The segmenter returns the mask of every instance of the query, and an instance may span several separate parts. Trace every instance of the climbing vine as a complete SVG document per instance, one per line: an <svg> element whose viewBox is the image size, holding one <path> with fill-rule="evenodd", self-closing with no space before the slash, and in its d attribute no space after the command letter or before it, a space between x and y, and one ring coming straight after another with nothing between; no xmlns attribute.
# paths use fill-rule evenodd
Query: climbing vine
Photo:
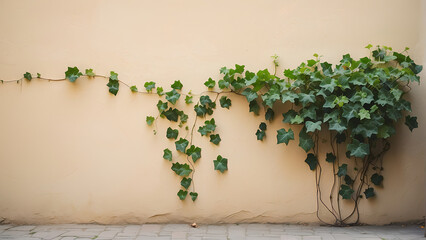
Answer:
<svg viewBox="0 0 426 240"><path fill-rule="evenodd" d="M209 89L199 94L182 93L183 84L178 80L172 84L170 90L166 91L151 81L144 84L145 91L141 91L135 86L130 86L118 78L118 74L112 71L109 76L96 75L92 69L86 69L84 74L76 67L69 67L65 74L65 79L45 79L37 72L37 79L53 81L68 80L73 83L80 77L84 75L90 78L99 77L108 79L107 86L111 94L116 95L122 83L134 93L157 94L159 98L157 105L158 114L146 117L146 123L154 128L152 132L157 133L156 124L159 118L178 123L178 129L167 127L166 138L174 141L175 151L168 148L163 150L163 158L171 163L171 170L181 177L181 189L176 193L180 200L185 200L188 194L194 202L199 195L195 190L193 177L195 170L194 164L202 158L202 149L193 142L194 133L206 137L212 144L219 145L222 137L215 132L217 127L215 120L212 116L217 107L218 100L221 108L229 109L232 105L230 94L240 95L247 99L249 111L256 115L264 113L264 120L254 134L260 142L267 136L267 124L277 118L276 110L283 104L288 107L282 114L283 128L276 131L277 144L289 144L298 134L298 144L306 153L305 161L311 171L315 172L317 192L317 215L320 220L329 224L340 225L355 224L359 222L358 206L361 198L369 199L375 196L375 188L383 186L383 157L390 147L389 138L396 133L396 124L401 119L405 119L405 125L411 130L418 127L417 118L408 114L411 110L411 103L404 97L411 89L411 82L419 82L419 74L422 70L422 66L416 64L408 55L408 48L399 53L387 46L378 46L372 51L372 45L368 45L369 56L355 60L348 54L344 55L338 64L333 65L327 62L323 62L318 54L313 54L314 58L302 63L294 69L285 69L283 78L277 76L276 71L279 64L277 55L272 57L275 68L273 75L266 69L253 72L246 70L244 65L236 64L234 68L224 67L220 69L221 78L216 81L210 78L203 84ZM322 172L321 159L325 160L325 164L330 164L333 172L333 183L328 202L323 199L320 183ZM177 102L184 97L185 104L193 106L194 122L188 125L188 114L176 107ZM222 173L228 170L228 159L219 155L213 162L214 169ZM341 210L340 201L353 201L353 210L348 214L344 215ZM325 222L319 213L322 207L333 217L334 222ZM328 144L330 151L323 156L318 148ZM32 73L26 72L22 78L32 81ZM352 169L343 160L352 162L357 166ZM180 156L185 156L186 162L182 163L176 160ZM203 119L196 132L197 121ZM22 79L1 82L20 82ZM182 128L186 130L187 134L182 134Z"/></svg>

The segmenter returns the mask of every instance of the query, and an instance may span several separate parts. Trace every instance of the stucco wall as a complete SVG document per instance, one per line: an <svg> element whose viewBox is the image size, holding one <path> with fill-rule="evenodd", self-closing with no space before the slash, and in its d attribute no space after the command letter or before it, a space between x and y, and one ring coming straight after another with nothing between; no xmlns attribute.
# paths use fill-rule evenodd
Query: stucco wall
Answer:
<svg viewBox="0 0 426 240"><path fill-rule="evenodd" d="M257 141L254 134L263 116L255 117L250 113L245 99L234 96L231 110L218 109L214 114L222 140L219 147L212 146L207 139L195 134L194 142L203 148L202 158L196 163L195 184L199 197L196 202L179 200L176 195L180 179L170 169L170 163L162 159L162 150L175 145L164 137L169 121L158 121L158 135L154 136L151 128L145 124L145 117L156 113L157 96L131 94L129 89L122 88L116 97L108 92L105 80L80 78L76 83L33 81L20 84L0 84L0 217L19 223L93 222L106 223L181 222L316 222L315 177L304 162L305 154L293 141L288 146L276 145L275 132L283 126L279 117L270 125L264 142ZM404 1L316 1L250 0L130 1L0 0L0 79L17 79L26 71L53 78L63 78L66 67L93 68L97 73L106 75L112 70L117 72L121 80L142 88L145 81L156 81L157 85L166 87L179 78L184 83L184 91L200 92L204 90L203 82L210 78L219 79L219 67L245 64L247 69L254 70L273 67L270 56L276 54L280 56L280 74L284 68L292 68L316 53L324 55L323 60L336 63L343 54L348 53L355 57L362 57L369 53L363 47L369 43L387 45L401 51L406 45L411 48L410 56L420 63L425 63L425 37L425 6L420 0ZM381 224L422 219L425 213L426 86L422 84L414 87L410 94L414 111L418 115L419 128L412 133L402 124L397 128L397 136L392 138L392 149L385 157L384 189L377 189L377 198L361 202L361 222L373 224ZM223 174L213 170L213 160L219 153L229 159L229 171Z"/></svg>

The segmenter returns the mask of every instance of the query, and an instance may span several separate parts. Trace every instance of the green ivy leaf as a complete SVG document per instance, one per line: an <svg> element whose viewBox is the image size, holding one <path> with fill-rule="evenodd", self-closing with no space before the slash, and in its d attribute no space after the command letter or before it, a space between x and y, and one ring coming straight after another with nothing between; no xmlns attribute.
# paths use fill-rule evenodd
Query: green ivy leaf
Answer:
<svg viewBox="0 0 426 240"><path fill-rule="evenodd" d="M186 164L181 164L178 162L174 163L173 163L171 168L177 175L181 176L185 176L185 177L189 175L192 171L192 170L189 165L185 163Z"/></svg>
<svg viewBox="0 0 426 240"><path fill-rule="evenodd" d="M197 147L196 147L193 145L192 144L188 150L187 148L186 154L191 157L192 157L193 162L195 163L197 160L201 158L201 148Z"/></svg>
<svg viewBox="0 0 426 240"><path fill-rule="evenodd" d="M164 91L162 87L157 87L157 92L158 96L163 96L164 95Z"/></svg>
<svg viewBox="0 0 426 240"><path fill-rule="evenodd" d="M170 86L174 89L181 90L183 86L183 84L179 81L181 80L177 80Z"/></svg>
<svg viewBox="0 0 426 240"><path fill-rule="evenodd" d="M260 106L258 104L256 100L254 100L250 102L249 105L249 112L253 112L255 115L259 115Z"/></svg>
<svg viewBox="0 0 426 240"><path fill-rule="evenodd" d="M138 90L136 86L134 85L130 87L130 90L133 92L138 92Z"/></svg>
<svg viewBox="0 0 426 240"><path fill-rule="evenodd" d="M329 91L331 93L333 92L335 87L337 87L337 81L335 79L328 77L327 77L321 82L320 87L327 91Z"/></svg>
<svg viewBox="0 0 426 240"><path fill-rule="evenodd" d="M166 100L167 100L174 105L179 98L180 98L181 94L179 93L174 89L173 90L165 93L166 95Z"/></svg>
<svg viewBox="0 0 426 240"><path fill-rule="evenodd" d="M186 123L188 119L188 115L183 113L183 111L180 116L181 124L182 124Z"/></svg>
<svg viewBox="0 0 426 240"><path fill-rule="evenodd" d="M180 190L177 194L180 199L181 200L185 200L186 196L187 196L188 192L183 190Z"/></svg>
<svg viewBox="0 0 426 240"><path fill-rule="evenodd" d="M188 140L184 139L185 138L180 138L179 140L175 142L176 148L176 150L181 152L184 153L185 153L186 149L189 144Z"/></svg>
<svg viewBox="0 0 426 240"><path fill-rule="evenodd" d="M330 163L334 163L336 159L336 156L332 153L327 153L326 156L326 161Z"/></svg>
<svg viewBox="0 0 426 240"><path fill-rule="evenodd" d="M219 80L218 83L219 88L222 89L228 88L229 84L230 83L224 80Z"/></svg>
<svg viewBox="0 0 426 240"><path fill-rule="evenodd" d="M198 104L194 106L194 110L196 113L198 117L203 117L205 116L207 112L207 108L201 105L198 105Z"/></svg>
<svg viewBox="0 0 426 240"><path fill-rule="evenodd" d="M347 164L342 164L342 165L338 167L338 170L337 175L340 177L345 176L347 173Z"/></svg>
<svg viewBox="0 0 426 240"><path fill-rule="evenodd" d="M340 189L339 191L339 195L341 195L343 199L351 199L351 196L354 192L354 190L350 188L350 186L342 184Z"/></svg>
<svg viewBox="0 0 426 240"><path fill-rule="evenodd" d="M258 97L257 93L252 90L253 89L247 88L242 92L242 95L246 96L248 102L252 102L254 100Z"/></svg>
<svg viewBox="0 0 426 240"><path fill-rule="evenodd" d="M166 132L166 137L169 139L177 139L179 133L177 129L173 129L169 127L168 128Z"/></svg>
<svg viewBox="0 0 426 240"><path fill-rule="evenodd" d="M262 122L261 124L260 122L259 129L264 131L267 130L267 126L266 123Z"/></svg>
<svg viewBox="0 0 426 240"><path fill-rule="evenodd" d="M384 138L384 139L388 138L393 135L394 135L396 131L394 127L389 125L383 125L379 127L377 135L378 138Z"/></svg>
<svg viewBox="0 0 426 240"><path fill-rule="evenodd" d="M316 156L314 154L310 153L309 153L306 158L305 161L309 166L311 171L315 170L318 164L318 160Z"/></svg>
<svg viewBox="0 0 426 240"><path fill-rule="evenodd" d="M207 95L203 95L205 96L201 96L200 99L200 104L207 107L208 106L209 106L213 103L209 96Z"/></svg>
<svg viewBox="0 0 426 240"><path fill-rule="evenodd" d="M349 175L345 175L344 180L347 185L351 185L355 182L354 181Z"/></svg>
<svg viewBox="0 0 426 240"><path fill-rule="evenodd" d="M321 130L321 126L322 122L320 121L314 122L310 121L306 121L305 124L307 131L308 132L315 132L316 130L320 131Z"/></svg>
<svg viewBox="0 0 426 240"><path fill-rule="evenodd" d="M181 186L182 186L186 189L188 189L191 184L192 180L193 179L184 177L181 181Z"/></svg>
<svg viewBox="0 0 426 240"><path fill-rule="evenodd" d="M219 135L220 134L211 134L210 137L210 142L211 142L216 145L218 145L220 143L221 139Z"/></svg>
<svg viewBox="0 0 426 240"><path fill-rule="evenodd" d="M362 158L366 156L371 153L370 152L369 146L368 144L359 142L357 139L353 139L351 143L347 145L347 150L350 151L350 156L352 156Z"/></svg>
<svg viewBox="0 0 426 240"><path fill-rule="evenodd" d="M188 104L193 103L193 99L192 101L193 97L194 96L189 96L188 94L185 98L185 103Z"/></svg>
<svg viewBox="0 0 426 240"><path fill-rule="evenodd" d="M210 88L214 88L216 83L215 82L212 78L209 78L204 84L206 87L212 89Z"/></svg>
<svg viewBox="0 0 426 240"><path fill-rule="evenodd" d="M283 121L281 122L287 123L291 123L294 118L296 117L297 113L298 112L296 112L292 109L288 111L287 112L282 114L283 116Z"/></svg>
<svg viewBox="0 0 426 240"><path fill-rule="evenodd" d="M154 89L156 84L155 82L151 81L150 82L146 82L145 81L144 86L147 92L152 92L152 89Z"/></svg>
<svg viewBox="0 0 426 240"><path fill-rule="evenodd" d="M163 102L160 100L159 100L156 106L157 106L158 111L161 113L167 109L168 108L168 104L167 102Z"/></svg>
<svg viewBox="0 0 426 240"><path fill-rule="evenodd" d="M163 158L169 161L172 161L172 154L171 150L170 150L167 148L163 150Z"/></svg>
<svg viewBox="0 0 426 240"><path fill-rule="evenodd" d="M23 75L24 77L24 78L30 81L32 78L32 77L31 73L27 72Z"/></svg>
<svg viewBox="0 0 426 240"><path fill-rule="evenodd" d="M283 128L278 130L277 131L277 144L284 143L285 143L287 146L290 140L294 140L294 133L292 129L290 128L288 131L288 132Z"/></svg>
<svg viewBox="0 0 426 240"><path fill-rule="evenodd" d="M363 108L358 112L358 115L360 119L360 120L367 119L371 119L369 111Z"/></svg>
<svg viewBox="0 0 426 240"><path fill-rule="evenodd" d="M220 104L222 108L227 108L228 110L231 105L231 99L227 98L229 97L223 96L220 99Z"/></svg>
<svg viewBox="0 0 426 240"><path fill-rule="evenodd" d="M285 92L283 92L281 96L281 101L284 103L288 101L292 103L295 103L295 100L299 98L299 95L293 92L287 91Z"/></svg>
<svg viewBox="0 0 426 240"><path fill-rule="evenodd" d="M95 72L94 74L93 69L85 69L85 75L87 75L89 77L94 77L95 76Z"/></svg>
<svg viewBox="0 0 426 240"><path fill-rule="evenodd" d="M257 136L257 140L263 141L263 139L266 135L266 132L258 129L255 135Z"/></svg>
<svg viewBox="0 0 426 240"><path fill-rule="evenodd" d="M199 126L198 133L199 131L202 136L203 136L215 131L216 127L215 121L213 117L211 120L209 120L205 121L205 125L200 127Z"/></svg>
<svg viewBox="0 0 426 240"><path fill-rule="evenodd" d="M118 74L113 71L110 72L109 83L108 81L107 85L109 88L109 92L115 95L118 93L119 89L119 87ZM81 74L81 72L79 76L83 75ZM70 80L72 79L69 80L72 82L74 82ZM74 80L75 81L76 77ZM78 72L78 69L77 70Z"/></svg>
<svg viewBox="0 0 426 240"><path fill-rule="evenodd" d="M329 121L329 130L334 130L338 132L338 133L342 133L343 131L347 129L347 127L346 127L344 122L340 119L333 119Z"/></svg>
<svg viewBox="0 0 426 240"><path fill-rule="evenodd" d="M374 188L370 187L368 188L364 191L364 192L366 199L370 198L375 196Z"/></svg>
<svg viewBox="0 0 426 240"><path fill-rule="evenodd" d="M408 126L409 130L411 131L416 128L418 128L418 126L417 117L412 117L409 115L407 115L405 119L405 125Z"/></svg>
<svg viewBox="0 0 426 240"><path fill-rule="evenodd" d="M170 121L172 121L177 122L178 120L179 114L180 116L180 111L176 109L170 108L168 110L163 112L163 115Z"/></svg>
<svg viewBox="0 0 426 240"><path fill-rule="evenodd" d="M300 93L299 96L299 100L302 104L304 108L307 104L311 103L314 103L315 101L315 96L312 91L308 94L304 93Z"/></svg>
<svg viewBox="0 0 426 240"><path fill-rule="evenodd" d="M197 199L198 195L199 194L195 192L191 192L189 193L193 202L194 201Z"/></svg>
<svg viewBox="0 0 426 240"><path fill-rule="evenodd" d="M226 158L224 158L220 155L218 155L216 160L213 160L214 164L214 170L217 170L221 172L222 173L226 170L228 170L227 163L228 163L228 159Z"/></svg>
<svg viewBox="0 0 426 240"><path fill-rule="evenodd" d="M384 178L383 177L383 176L377 173L374 173L371 177L371 182L376 185L379 186L381 185Z"/></svg>
<svg viewBox="0 0 426 240"><path fill-rule="evenodd" d="M41 74L39 73L37 73L37 78L41 78Z"/></svg>
<svg viewBox="0 0 426 240"><path fill-rule="evenodd" d="M155 118L151 116L147 116L146 118L146 122L150 127L152 125L155 119Z"/></svg>
<svg viewBox="0 0 426 240"><path fill-rule="evenodd" d="M270 108L268 108L265 114L265 120L270 121L272 121L274 118L274 111Z"/></svg>
<svg viewBox="0 0 426 240"><path fill-rule="evenodd" d="M67 79L71 82L75 82L75 81L78 77L82 76L82 74L77 67L72 67L74 68L68 67L68 69L65 73L65 75L66 79Z"/></svg>
<svg viewBox="0 0 426 240"><path fill-rule="evenodd" d="M310 135L306 132L306 128L305 127L300 131L299 136L299 146L307 152L314 147L314 142Z"/></svg>

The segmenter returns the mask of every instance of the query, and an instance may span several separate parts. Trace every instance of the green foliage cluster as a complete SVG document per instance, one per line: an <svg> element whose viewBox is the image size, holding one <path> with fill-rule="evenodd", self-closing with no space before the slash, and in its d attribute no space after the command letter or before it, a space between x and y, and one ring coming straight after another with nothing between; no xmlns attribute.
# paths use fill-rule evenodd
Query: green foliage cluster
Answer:
<svg viewBox="0 0 426 240"><path fill-rule="evenodd" d="M283 78L276 76L276 70L279 65L277 56L272 56L275 69L273 75L266 69L253 72L245 70L245 66L236 64L234 68L220 68L221 77L217 82L210 77L204 84L209 90L199 95L181 93L184 84L179 80L175 81L167 92L152 81L144 83L145 92L139 91L137 87L125 84L133 93L142 93L157 94L161 99L157 102L158 116L146 116L146 124L154 126L159 117L178 124L179 128L189 131L184 137L179 129L167 128L166 138L175 142L176 153L166 147L163 152L163 158L172 163L171 170L181 177L180 189L176 195L182 200L186 199L188 192L194 202L198 196L193 184L194 165L202 156L200 147L193 144L193 136L198 118L207 118L198 128L198 134L209 138L212 144L219 145L222 137L216 132L217 125L214 118L210 117L216 108L217 99L222 108L229 109L232 105L231 98L220 94L244 96L248 100L249 111L258 116L263 108L265 122L260 123L255 135L258 141L263 141L267 134L267 122L272 122L276 117L275 110L287 105L287 109L282 115L283 128L279 129L276 134L277 144L286 143L297 140L299 145L306 153L305 161L311 171L317 171L316 178L318 184L321 173L320 158L333 165L334 186L338 182L338 193L342 199L351 200L355 203L354 211L348 217L343 217L339 211L327 207L317 193L317 198L335 218L337 224L344 224L354 213L362 196L362 189L366 199L376 196L375 187L383 185L382 166L378 163L390 146L388 139L396 133L396 123L403 118L410 131L418 127L417 118L411 115L411 103L405 98L412 82L419 83L422 66L416 64L407 54L408 48L399 53L387 46L378 46L372 51L372 45L367 45L370 56L356 59L346 53L336 66L324 61L317 55L293 69L285 69ZM194 121L190 130L187 124L189 116L175 106L183 95L186 104L194 104ZM107 85L109 92L114 95L118 93L121 81L116 73L111 70ZM361 160L362 168L351 171L346 163L340 164L339 148L344 149L346 161ZM319 155L320 135L328 135L332 151L323 156ZM218 155L213 162L214 169L222 173L228 170L228 159ZM83 74L77 67L68 67L64 79L74 83ZM105 77L94 74L93 69L85 69L85 75L89 77ZM27 72L22 76L29 81L33 79L31 73ZM176 160L185 156L187 163L182 163ZM214 91L217 86L221 91ZM42 79L38 72L37 78ZM213 93L215 98L210 98ZM193 188L189 191L191 184Z"/></svg>

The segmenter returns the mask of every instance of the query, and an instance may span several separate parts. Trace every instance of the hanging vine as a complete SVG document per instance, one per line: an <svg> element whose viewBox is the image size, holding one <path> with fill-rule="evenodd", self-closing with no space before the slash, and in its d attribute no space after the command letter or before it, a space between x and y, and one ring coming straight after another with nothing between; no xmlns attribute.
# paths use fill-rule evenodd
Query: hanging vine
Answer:
<svg viewBox="0 0 426 240"><path fill-rule="evenodd" d="M285 69L283 78L277 77L278 57L273 55L274 71L273 75L266 69L255 72L245 71L245 66L236 64L234 68L224 67L220 69L221 78L217 81L210 78L203 84L209 89L199 94L182 93L183 84L178 80L171 85L171 90L166 92L153 81L144 83L145 91L141 91L135 86L131 86L120 80L117 73L111 71L109 76L96 75L92 69L86 69L84 74L76 67L68 67L64 79L52 79L42 78L38 72L36 77L41 80L74 82L81 76L104 78L108 79L107 86L111 94L116 95L122 83L134 93L149 94L157 94L161 99L157 102L158 115L146 117L146 123L153 127L160 118L178 123L179 129L168 128L165 137L174 141L176 152L167 148L163 150L163 158L171 163L171 170L182 177L177 195L181 200L185 200L189 192L192 202L198 198L194 183L195 163L202 158L202 149L194 144L193 139L196 132L205 137L213 144L220 145L221 136L215 132L217 127L215 120L212 116L219 100L220 107L228 109L233 105L228 95L233 94L245 97L248 101L249 111L258 116L263 107L265 122L260 123L255 135L258 141L263 141L267 133L267 122L272 122L276 117L275 112L279 105L288 104L292 107L283 113L283 127L276 132L277 144L286 144L295 139L295 132L297 128L299 145L306 153L305 161L311 171L315 171L318 220L328 224L339 225L357 224L359 220L359 200L364 197L368 199L375 196L375 188L383 185L383 156L390 148L389 138L396 133L395 124L403 118L410 131L418 127L417 118L406 113L411 111L411 103L403 97L411 90L410 83L419 82L422 66L416 64L407 54L408 48L401 52L393 51L391 47L379 46L371 52L372 45L367 45L370 55L356 60L346 53L337 65L321 61L321 57L314 53L314 58L302 63L295 69ZM327 201L323 199L321 184L322 168L320 159L331 166L333 174L333 182ZM183 95L186 105L194 104L194 122L188 126L188 115L175 107ZM222 173L228 170L228 159L219 155L213 162L214 169ZM353 208L346 216L341 210L341 201L353 201ZM333 222L326 222L320 214L320 209L325 209L328 215L332 216ZM331 151L322 156L318 149L327 143ZM22 78L32 81L32 73L26 72ZM205 120L195 131L199 117ZM343 160L348 161L356 166L352 170ZM187 160L183 163L175 160L182 156ZM22 79L1 82L22 82ZM183 128L187 131L186 135L181 134ZM152 132L157 133L156 126Z"/></svg>

